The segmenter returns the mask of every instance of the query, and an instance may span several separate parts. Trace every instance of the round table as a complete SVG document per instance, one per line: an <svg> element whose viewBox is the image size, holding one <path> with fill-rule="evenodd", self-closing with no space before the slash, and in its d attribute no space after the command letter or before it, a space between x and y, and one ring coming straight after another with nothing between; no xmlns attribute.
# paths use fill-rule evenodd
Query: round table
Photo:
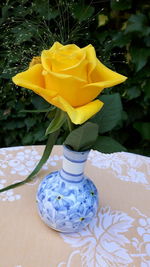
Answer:
<svg viewBox="0 0 150 267"><path fill-rule="evenodd" d="M150 267L150 158L130 153L121 152L109 154L105 154L92 150L89 155L85 170L86 175L92 178L99 191L100 197L100 205L98 213L89 226L79 233L63 234L53 230L43 223L38 215L37 210L35 197L38 185L42 177L51 172L61 168L62 158L62 146L54 146L53 150L49 159L42 169L32 182L12 190L7 191L0 194L0 267L88 267L121 267L125 266L134 267ZM41 157L44 146L17 147L5 148L0 149L0 188L12 183L25 179L33 169Z"/></svg>

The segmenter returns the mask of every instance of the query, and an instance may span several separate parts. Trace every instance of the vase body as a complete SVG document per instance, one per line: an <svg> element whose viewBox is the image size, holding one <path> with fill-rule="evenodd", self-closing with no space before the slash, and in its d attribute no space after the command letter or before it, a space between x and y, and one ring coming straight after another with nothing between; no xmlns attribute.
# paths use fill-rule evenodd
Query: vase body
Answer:
<svg viewBox="0 0 150 267"><path fill-rule="evenodd" d="M37 201L39 214L41 218L47 225L56 230L62 232L77 232L83 229L87 225L91 222L92 218L96 215L98 207L98 193L96 188L93 182L89 178L84 175L84 168L87 158L89 151L79 152L73 151L64 146L64 151L62 169L58 171L53 172L48 175L43 179L38 188L37 195Z"/></svg>

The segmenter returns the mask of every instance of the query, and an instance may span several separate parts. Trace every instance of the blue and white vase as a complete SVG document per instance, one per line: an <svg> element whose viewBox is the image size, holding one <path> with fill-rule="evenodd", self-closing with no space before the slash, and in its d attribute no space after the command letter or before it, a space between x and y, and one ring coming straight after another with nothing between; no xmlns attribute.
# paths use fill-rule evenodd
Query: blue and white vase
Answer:
<svg viewBox="0 0 150 267"><path fill-rule="evenodd" d="M39 214L41 218L47 225L56 230L62 232L77 232L81 230L91 222L92 218L96 215L98 207L98 193L96 188L93 182L89 178L84 175L84 169L87 158L89 151L79 152L73 151L64 146L64 151L62 169L59 171L52 172L43 179L38 188L37 195L37 201Z"/></svg>

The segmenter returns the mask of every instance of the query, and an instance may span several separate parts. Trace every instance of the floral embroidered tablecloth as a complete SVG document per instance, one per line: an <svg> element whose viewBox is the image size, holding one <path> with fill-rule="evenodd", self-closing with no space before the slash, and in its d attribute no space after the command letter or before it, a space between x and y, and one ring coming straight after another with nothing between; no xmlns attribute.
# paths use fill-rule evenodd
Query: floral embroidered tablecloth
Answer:
<svg viewBox="0 0 150 267"><path fill-rule="evenodd" d="M50 172L57 170L61 167L62 157L62 146L55 146L49 159L33 182L9 191L0 194L0 267L106 267L150 267L150 158L134 154L121 152L122 153L105 154L95 151L90 152L85 171L86 175L91 177L99 190L100 198L100 204L99 211L96 217L89 226L79 233L69 234L62 234L51 229L43 223L37 213L35 197L37 188L41 178ZM26 147L16 147L0 149L0 188L17 181L23 180L33 169L39 160L44 148L43 146L30 146Z"/></svg>

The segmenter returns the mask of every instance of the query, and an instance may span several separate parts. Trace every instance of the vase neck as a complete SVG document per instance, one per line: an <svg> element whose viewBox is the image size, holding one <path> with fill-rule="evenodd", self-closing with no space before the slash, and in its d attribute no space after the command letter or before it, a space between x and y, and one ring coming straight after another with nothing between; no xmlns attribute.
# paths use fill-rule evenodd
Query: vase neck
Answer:
<svg viewBox="0 0 150 267"><path fill-rule="evenodd" d="M64 146L63 155L63 161L62 168L60 172L62 179L69 181L67 182L72 182L76 183L81 181L84 177L84 173L85 163L86 163L89 152L90 151L80 152L73 151Z"/></svg>

